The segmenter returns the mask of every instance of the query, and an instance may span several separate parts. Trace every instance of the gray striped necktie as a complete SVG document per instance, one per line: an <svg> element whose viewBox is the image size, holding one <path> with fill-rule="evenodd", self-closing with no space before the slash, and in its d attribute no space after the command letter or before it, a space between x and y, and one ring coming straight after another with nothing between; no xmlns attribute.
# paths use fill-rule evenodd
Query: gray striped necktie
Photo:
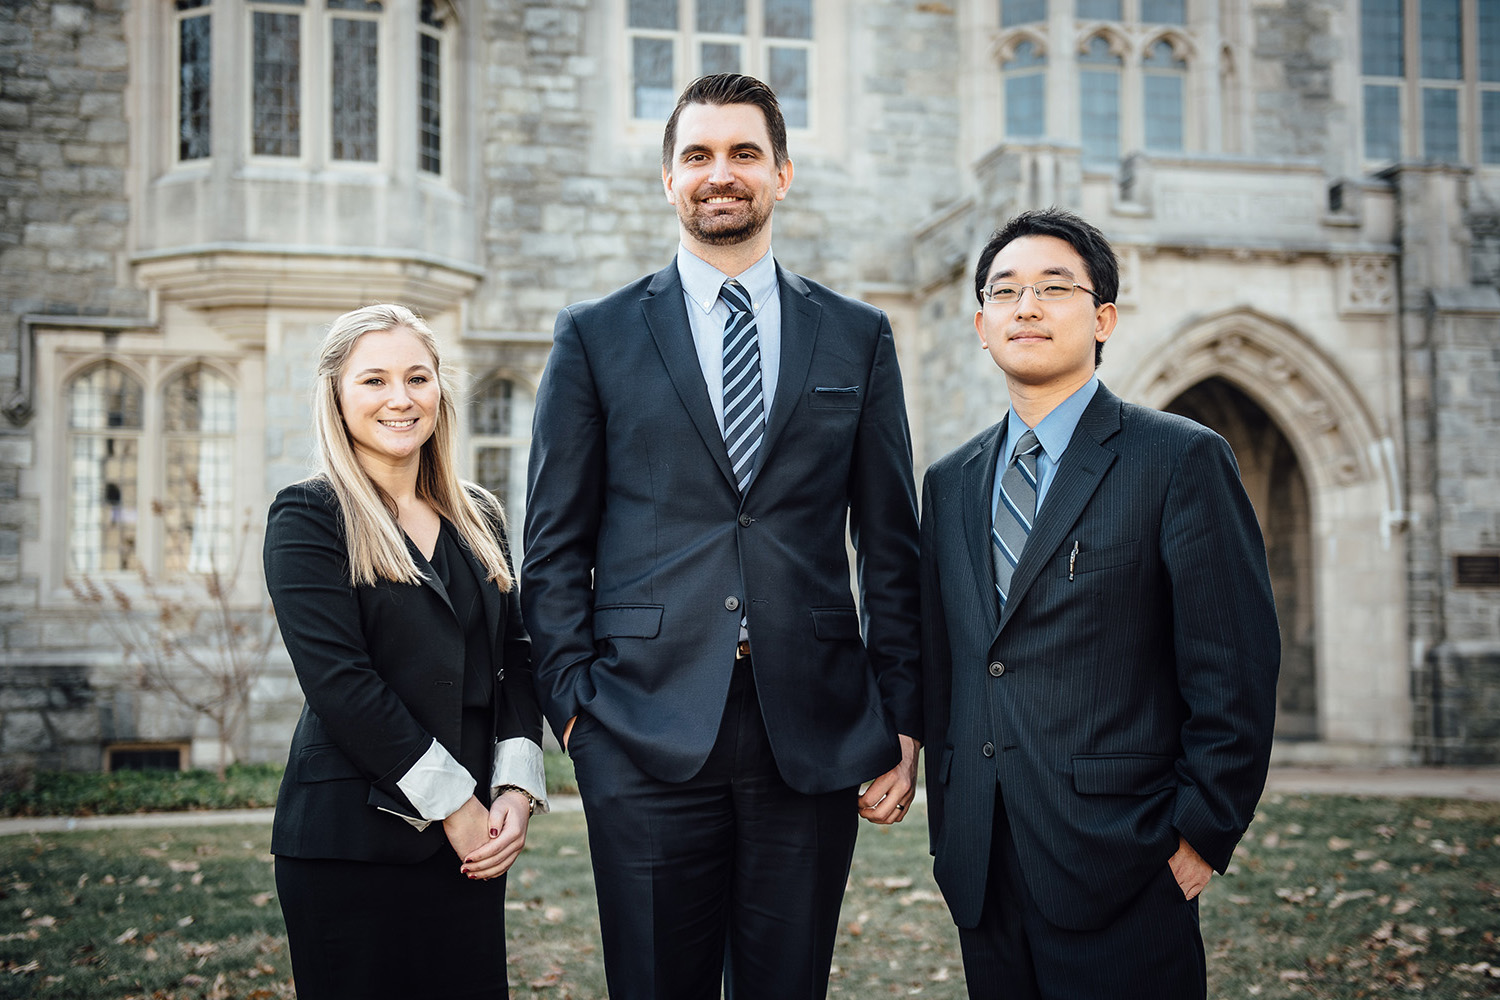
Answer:
<svg viewBox="0 0 1500 1000"><path fill-rule="evenodd" d="M731 280L722 285L720 297L730 309L731 316L723 331L723 432L734 475L740 491L744 491L755 465L755 458L765 433L762 380L756 319L747 293L738 282Z"/></svg>
<svg viewBox="0 0 1500 1000"><path fill-rule="evenodd" d="M993 513L992 542L992 557L1000 606L1003 612L1014 570L1031 530L1037 503L1037 454L1041 445L1033 431L1027 430L1017 444L1014 457L1002 476L999 494Z"/></svg>

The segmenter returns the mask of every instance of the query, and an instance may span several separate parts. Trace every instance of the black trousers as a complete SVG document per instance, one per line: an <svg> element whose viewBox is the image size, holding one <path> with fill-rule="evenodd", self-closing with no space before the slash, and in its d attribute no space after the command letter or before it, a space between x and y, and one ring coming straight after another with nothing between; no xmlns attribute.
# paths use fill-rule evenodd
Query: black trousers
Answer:
<svg viewBox="0 0 1500 1000"><path fill-rule="evenodd" d="M970 1000L1205 1000L1206 968L1196 900L1186 901L1166 864L1113 922L1101 930L1077 931L1054 926L1042 916L1022 876L1012 833L1001 796L997 791L989 873L981 921L975 929L958 929Z"/></svg>
<svg viewBox="0 0 1500 1000"><path fill-rule="evenodd" d="M592 717L580 716L568 741L587 820L601 923L605 966L611 1000L717 1000L721 987L730 999L821 1000L826 994L839 912L857 834L857 789L810 796L794 792L780 777L765 733L748 658L738 661L716 743L702 771L687 782L667 783L646 775Z"/></svg>
<svg viewBox="0 0 1500 1000"><path fill-rule="evenodd" d="M504 915L505 877L475 882L461 875L459 859L446 845L428 860L411 865L277 856L275 864L276 888L285 919L298 1000L503 1000L508 994Z"/></svg>

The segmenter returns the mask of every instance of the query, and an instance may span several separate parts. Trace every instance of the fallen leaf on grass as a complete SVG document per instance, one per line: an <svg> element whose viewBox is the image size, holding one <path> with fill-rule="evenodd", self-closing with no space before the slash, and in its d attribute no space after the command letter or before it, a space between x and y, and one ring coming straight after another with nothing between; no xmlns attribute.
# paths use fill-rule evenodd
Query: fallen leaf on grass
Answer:
<svg viewBox="0 0 1500 1000"><path fill-rule="evenodd" d="M1280 979L1285 982L1305 980L1309 978L1308 973L1301 970L1283 970L1278 973Z"/></svg>
<svg viewBox="0 0 1500 1000"><path fill-rule="evenodd" d="M570 846L564 846L559 848L557 855L560 857L570 857L577 856L581 853L578 849Z"/></svg>
<svg viewBox="0 0 1500 1000"><path fill-rule="evenodd" d="M1391 912L1394 916L1400 916L1409 912L1417 905L1417 901L1409 899L1399 899L1392 905Z"/></svg>
<svg viewBox="0 0 1500 1000"><path fill-rule="evenodd" d="M136 938L139 930L134 927L129 928L114 939L114 943L118 945L128 943Z"/></svg>
<svg viewBox="0 0 1500 1000"><path fill-rule="evenodd" d="M257 907L265 907L274 897L274 892L262 892L250 896L250 902Z"/></svg>
<svg viewBox="0 0 1500 1000"><path fill-rule="evenodd" d="M169 868L176 873L182 873L195 872L199 871L200 866L197 862L191 861L180 861L172 858L168 863Z"/></svg>
<svg viewBox="0 0 1500 1000"><path fill-rule="evenodd" d="M930 982L948 982L951 977L948 967L944 966L939 968L928 977Z"/></svg>
<svg viewBox="0 0 1500 1000"><path fill-rule="evenodd" d="M1346 850L1353 846L1353 841L1334 836L1329 838L1327 842L1327 846L1330 851L1338 852Z"/></svg>
<svg viewBox="0 0 1500 1000"><path fill-rule="evenodd" d="M1375 891L1371 889L1363 889L1347 892L1337 892L1327 905L1330 910L1338 908L1349 901L1369 898L1375 896Z"/></svg>
<svg viewBox="0 0 1500 1000"><path fill-rule="evenodd" d="M177 921L176 925L181 928L187 927L194 923L194 917L191 915L187 915Z"/></svg>
<svg viewBox="0 0 1500 1000"><path fill-rule="evenodd" d="M543 915L544 921L551 924L561 923L564 919L566 915L564 908L554 906L544 908Z"/></svg>

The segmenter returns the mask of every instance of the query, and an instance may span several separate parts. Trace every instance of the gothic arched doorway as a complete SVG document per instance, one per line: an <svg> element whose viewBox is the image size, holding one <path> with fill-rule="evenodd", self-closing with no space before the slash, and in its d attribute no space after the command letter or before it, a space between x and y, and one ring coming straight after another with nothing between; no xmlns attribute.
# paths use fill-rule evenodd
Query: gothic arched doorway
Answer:
<svg viewBox="0 0 1500 1000"><path fill-rule="evenodd" d="M1277 739L1308 740L1319 737L1311 509L1308 488L1296 452L1273 418L1252 398L1226 379L1211 376L1183 392L1164 409L1193 419L1223 435L1235 453L1244 486L1254 506L1266 544L1271 579L1282 637L1282 661L1278 688Z"/></svg>

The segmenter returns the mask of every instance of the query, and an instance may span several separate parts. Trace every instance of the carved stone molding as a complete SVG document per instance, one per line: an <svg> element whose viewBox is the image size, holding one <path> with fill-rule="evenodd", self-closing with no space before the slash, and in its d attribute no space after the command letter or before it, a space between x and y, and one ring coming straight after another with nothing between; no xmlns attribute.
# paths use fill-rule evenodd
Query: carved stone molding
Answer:
<svg viewBox="0 0 1500 1000"><path fill-rule="evenodd" d="M1366 255L1341 256L1338 263L1339 308L1343 315L1390 315L1397 308L1397 278L1394 258L1388 256Z"/></svg>
<svg viewBox="0 0 1500 1000"><path fill-rule="evenodd" d="M1376 426L1353 383L1309 339L1285 323L1245 309L1203 320L1173 337L1171 351L1124 388L1128 397L1162 408L1193 386L1217 376L1233 383L1265 409L1293 445L1312 481L1327 486L1343 486L1380 478L1368 461L1369 443L1377 439Z"/></svg>

